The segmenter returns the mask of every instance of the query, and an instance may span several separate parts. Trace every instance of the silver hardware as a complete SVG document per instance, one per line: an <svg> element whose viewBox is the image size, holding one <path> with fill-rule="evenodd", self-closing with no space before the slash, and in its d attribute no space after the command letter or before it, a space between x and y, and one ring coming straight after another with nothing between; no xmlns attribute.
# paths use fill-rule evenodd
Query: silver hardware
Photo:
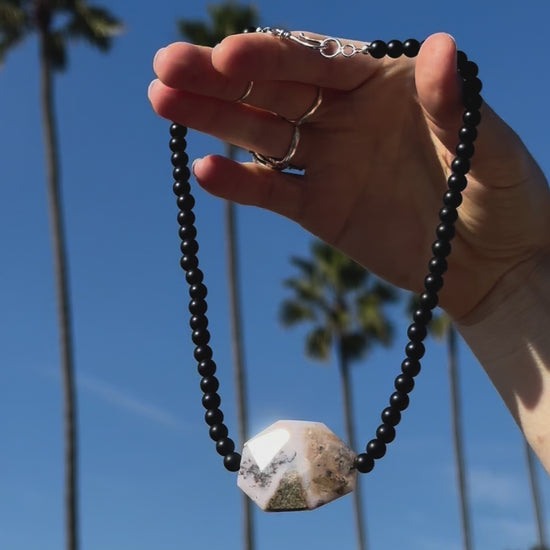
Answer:
<svg viewBox="0 0 550 550"><path fill-rule="evenodd" d="M344 43L339 39L332 37L321 39L311 38L301 31L298 35L294 35L289 31L270 27L256 28L256 32L268 33L279 38L292 41L313 50L317 50L323 57L331 59L341 55L349 59L357 54L368 54L368 48L371 43L367 43L359 47L352 43Z"/></svg>

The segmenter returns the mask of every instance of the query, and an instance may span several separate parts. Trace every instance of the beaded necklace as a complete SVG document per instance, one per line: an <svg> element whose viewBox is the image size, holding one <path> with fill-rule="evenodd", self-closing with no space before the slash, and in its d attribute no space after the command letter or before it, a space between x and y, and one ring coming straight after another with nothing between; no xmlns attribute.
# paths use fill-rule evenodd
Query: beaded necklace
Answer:
<svg viewBox="0 0 550 550"><path fill-rule="evenodd" d="M443 284L443 275L447 269L446 257L450 254L462 193L467 184L466 175L469 171L480 117L482 83L477 77L478 67L461 51L457 52L458 75L462 78L464 111L456 148L456 156L452 162L437 226L423 291L418 297L418 304L407 332L408 339L400 373L395 379L393 392L389 398L389 404L381 413L382 422L362 453L357 454L321 423L298 421L278 421L244 444L242 455L235 451L235 445L228 432L220 406L219 384L208 331L206 289L197 256L198 246L193 209L195 202L189 182L190 174L186 149L186 128L174 122L170 128L174 184L173 190L177 198L181 258L180 263L189 286L192 339L195 346L194 355L201 380L202 400L210 436L228 471L238 472L238 486L263 509L269 511L283 511L313 509L352 491L356 483L357 473L368 473L386 453L387 445L393 441L403 412L409 405L409 394L414 386L414 378L421 370L420 360L425 352L423 341ZM368 55L378 60L386 56L394 59L404 55L411 58L417 56L421 44L416 40L382 42L377 40L360 47L332 38L317 40L302 34L295 36L286 31L268 27L255 29L318 51L325 57Z"/></svg>

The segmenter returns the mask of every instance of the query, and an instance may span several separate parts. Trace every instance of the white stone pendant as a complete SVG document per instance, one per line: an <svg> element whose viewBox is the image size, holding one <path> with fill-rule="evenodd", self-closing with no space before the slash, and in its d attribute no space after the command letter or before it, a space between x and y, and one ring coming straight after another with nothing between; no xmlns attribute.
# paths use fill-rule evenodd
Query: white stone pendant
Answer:
<svg viewBox="0 0 550 550"><path fill-rule="evenodd" d="M244 444L237 484L259 507L266 511L289 511L314 509L354 490L356 484L357 472L354 466L356 454L322 423L286 420L282 420L275 423Z"/></svg>

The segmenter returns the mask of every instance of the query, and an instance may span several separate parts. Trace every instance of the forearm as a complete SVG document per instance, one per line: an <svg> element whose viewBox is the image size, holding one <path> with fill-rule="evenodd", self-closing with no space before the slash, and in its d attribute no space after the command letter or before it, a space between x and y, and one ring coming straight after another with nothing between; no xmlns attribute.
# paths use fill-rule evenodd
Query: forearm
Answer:
<svg viewBox="0 0 550 550"><path fill-rule="evenodd" d="M482 365L539 458L546 469L550 474L550 253L546 252L535 261L523 265L507 275L472 315L456 324L458 329Z"/></svg>

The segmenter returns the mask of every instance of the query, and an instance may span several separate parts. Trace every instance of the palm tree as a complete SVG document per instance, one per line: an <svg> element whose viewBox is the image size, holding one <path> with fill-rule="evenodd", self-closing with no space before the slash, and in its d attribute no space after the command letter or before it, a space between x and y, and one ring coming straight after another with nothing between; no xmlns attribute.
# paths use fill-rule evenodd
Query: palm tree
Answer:
<svg viewBox="0 0 550 550"><path fill-rule="evenodd" d="M285 281L285 285L292 291L293 297L282 302L280 317L284 325L291 326L304 322L312 325L305 342L306 355L316 360L328 360L334 350L339 368L346 439L351 448L356 449L350 366L376 345L389 345L392 337L392 327L384 312L384 306L395 299L394 289L376 278L345 255L321 241L314 241L311 247L311 259L291 258L291 264L299 270L299 275ZM360 490L359 484L354 494L354 509L357 546L359 550L367 548Z"/></svg>
<svg viewBox="0 0 550 550"><path fill-rule="evenodd" d="M238 427L238 434L241 445L248 439L248 422L245 366L239 286L237 237L236 232L236 212L234 202L224 200L225 216L225 228L227 259L227 271L231 321L233 364L235 384ZM178 21L179 30L184 37L196 44L212 47L222 41L226 36L240 32L248 28L257 26L258 15L254 7L242 5L231 1L208 7L211 20L211 27L202 21ZM243 509L243 537L245 550L252 550L254 546L253 514L251 501L243 493L242 497ZM238 150L235 146L226 143L226 156L231 159L236 159Z"/></svg>
<svg viewBox="0 0 550 550"><path fill-rule="evenodd" d="M41 85L40 94L42 112L49 215L56 289L64 417L66 549L76 550L79 544L78 523L76 404L70 297L60 187L59 152L53 94L54 71L63 71L66 67L68 42L75 39L85 39L93 46L105 51L109 49L113 36L121 30L121 23L103 8L91 6L80 0L0 0L0 64L9 50L32 33L38 34Z"/></svg>

